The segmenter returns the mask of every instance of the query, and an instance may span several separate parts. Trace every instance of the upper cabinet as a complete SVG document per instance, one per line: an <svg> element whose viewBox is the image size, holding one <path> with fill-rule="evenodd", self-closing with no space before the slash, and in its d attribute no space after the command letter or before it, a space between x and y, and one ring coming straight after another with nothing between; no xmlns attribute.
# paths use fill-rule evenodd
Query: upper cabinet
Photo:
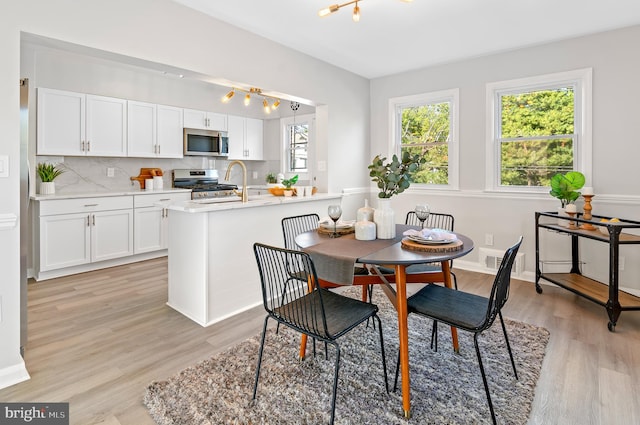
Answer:
<svg viewBox="0 0 640 425"><path fill-rule="evenodd" d="M228 131L227 116L228 115L211 112L201 111L200 110L184 109L184 127L188 128L223 131Z"/></svg>
<svg viewBox="0 0 640 425"><path fill-rule="evenodd" d="M118 157L127 155L127 101L122 99L49 89L39 88L37 98L37 125L38 129L37 150L37 155L101 156L107 156Z"/></svg>
<svg viewBox="0 0 640 425"><path fill-rule="evenodd" d="M228 120L229 152L228 159L252 160L263 160L263 120L229 115Z"/></svg>
<svg viewBox="0 0 640 425"><path fill-rule="evenodd" d="M182 109L169 106L133 101L128 101L128 146L127 151L129 157L150 157L183 158L183 132L183 122Z"/></svg>

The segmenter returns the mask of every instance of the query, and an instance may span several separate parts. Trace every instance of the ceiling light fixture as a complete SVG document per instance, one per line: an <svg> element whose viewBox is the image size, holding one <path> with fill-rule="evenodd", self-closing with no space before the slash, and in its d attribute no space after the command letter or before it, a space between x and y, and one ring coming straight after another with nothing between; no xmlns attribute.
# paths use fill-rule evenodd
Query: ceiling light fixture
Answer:
<svg viewBox="0 0 640 425"><path fill-rule="evenodd" d="M361 12L358 3L365 0L354 0L341 4L333 4L319 11L318 14L321 17L325 17L336 12L342 8L350 5L355 3L353 11L352 18L354 22L359 22ZM403 2L408 3L414 0L400 0Z"/></svg>
<svg viewBox="0 0 640 425"><path fill-rule="evenodd" d="M246 93L244 97L244 105L249 106L251 102L251 96L254 95L259 96L263 98L263 102L262 102L265 113L269 113L273 110L277 109L280 104L280 99L269 95L263 94L261 89L259 88L252 87L248 90L236 87L232 87L230 91L226 95L221 98L221 102L225 103L229 102L234 95L236 91L238 91ZM272 100L273 104L269 107L269 101Z"/></svg>

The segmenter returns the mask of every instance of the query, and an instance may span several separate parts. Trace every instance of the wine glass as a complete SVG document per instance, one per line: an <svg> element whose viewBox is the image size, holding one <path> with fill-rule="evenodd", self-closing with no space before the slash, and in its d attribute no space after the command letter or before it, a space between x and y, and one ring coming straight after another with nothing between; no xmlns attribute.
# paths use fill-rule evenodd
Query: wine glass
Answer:
<svg viewBox="0 0 640 425"><path fill-rule="evenodd" d="M333 238L340 236L337 233L337 222L340 217L342 213L341 206L339 205L330 205L328 208L328 214L330 218L334 221L334 233L329 236Z"/></svg>
<svg viewBox="0 0 640 425"><path fill-rule="evenodd" d="M421 228L424 228L424 224L427 219L428 219L430 212L430 210L429 205L425 204L417 204L415 208L415 212L418 219L420 220L421 224Z"/></svg>

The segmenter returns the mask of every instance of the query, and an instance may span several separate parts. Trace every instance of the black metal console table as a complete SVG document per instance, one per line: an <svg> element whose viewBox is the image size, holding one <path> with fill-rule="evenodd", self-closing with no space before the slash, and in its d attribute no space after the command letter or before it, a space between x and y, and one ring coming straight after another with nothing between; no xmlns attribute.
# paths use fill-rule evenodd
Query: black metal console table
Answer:
<svg viewBox="0 0 640 425"><path fill-rule="evenodd" d="M581 213L572 218L566 217L566 224L558 224L559 215L555 212L535 212L536 233L535 237L536 249L536 278L535 285L537 293L542 293L542 288L538 282L542 278L606 308L609 317L608 330L614 331L618 319L622 311L631 310L640 310L640 297L619 290L619 245L640 244L640 235L626 233L630 231L637 232L640 228L640 222L622 219L618 222L599 222L602 218L610 221L611 217L595 216L590 220L583 219ZM571 270L567 273L543 273L541 269L540 252L540 229L546 229L569 235L571 239ZM580 267L579 246L578 242L579 238L587 238L609 244L609 280L608 284L583 276ZM598 231L598 226L604 226L608 231L608 236ZM595 230L585 230L584 226L589 227L593 226ZM573 224L570 228L569 222Z"/></svg>

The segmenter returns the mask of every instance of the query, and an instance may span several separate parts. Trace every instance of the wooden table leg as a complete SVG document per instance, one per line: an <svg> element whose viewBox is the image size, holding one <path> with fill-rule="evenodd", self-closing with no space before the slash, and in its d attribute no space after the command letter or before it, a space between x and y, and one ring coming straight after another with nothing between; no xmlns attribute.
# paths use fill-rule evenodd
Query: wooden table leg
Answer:
<svg viewBox="0 0 640 425"><path fill-rule="evenodd" d="M442 261L441 266L443 274L444 282L445 287L452 289L451 275L449 261ZM459 346L457 334L457 328L451 326L451 332L454 351L459 354Z"/></svg>
<svg viewBox="0 0 640 425"><path fill-rule="evenodd" d="M402 395L404 416L408 419L411 415L410 404L410 388L409 365L408 335L407 310L406 275L406 267L403 265L395 265L396 283L396 294L398 321L400 352L400 359L402 386Z"/></svg>

